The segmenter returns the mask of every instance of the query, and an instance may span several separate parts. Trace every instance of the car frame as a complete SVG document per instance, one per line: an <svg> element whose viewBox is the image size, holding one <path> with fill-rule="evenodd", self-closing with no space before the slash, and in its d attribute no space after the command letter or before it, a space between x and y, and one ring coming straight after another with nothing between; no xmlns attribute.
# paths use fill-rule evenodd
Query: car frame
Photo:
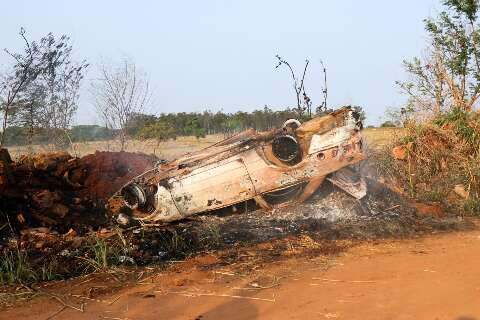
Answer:
<svg viewBox="0 0 480 320"><path fill-rule="evenodd" d="M326 179L355 197L360 198L366 194L366 184L350 167L365 158L363 138L361 134L362 126L358 113L348 106L302 123L294 119L287 120L282 127L265 132L257 132L252 128L196 152L190 153L170 162L161 162L152 169L135 178L123 187L112 199L116 199L129 209L135 219L147 222L169 222L182 219L197 214L235 205L253 199L260 208L267 210L304 201L321 186Z"/></svg>

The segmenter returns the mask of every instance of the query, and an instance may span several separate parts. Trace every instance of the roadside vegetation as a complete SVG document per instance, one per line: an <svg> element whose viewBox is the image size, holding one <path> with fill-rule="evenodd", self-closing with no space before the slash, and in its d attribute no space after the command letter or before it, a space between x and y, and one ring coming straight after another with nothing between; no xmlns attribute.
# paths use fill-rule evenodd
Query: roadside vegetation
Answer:
<svg viewBox="0 0 480 320"><path fill-rule="evenodd" d="M477 0L448 0L443 2L444 9L437 18L425 19L425 28L429 36L426 58L415 58L404 63L406 70L410 77L408 81L397 83L409 98L408 104L397 113L405 129L404 135L396 140L394 144L385 150L381 167L389 175L411 196L420 200L437 202L459 214L480 214L480 113L477 108L480 95L480 26L478 22L479 5Z"/></svg>

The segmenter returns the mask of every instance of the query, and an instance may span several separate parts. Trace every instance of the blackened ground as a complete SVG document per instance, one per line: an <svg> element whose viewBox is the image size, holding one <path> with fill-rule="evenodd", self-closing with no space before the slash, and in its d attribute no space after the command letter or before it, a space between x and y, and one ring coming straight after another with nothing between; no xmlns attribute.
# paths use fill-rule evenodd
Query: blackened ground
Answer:
<svg viewBox="0 0 480 320"><path fill-rule="evenodd" d="M315 240L363 239L401 238L441 231L471 229L474 225L466 219L454 216L441 218L418 216L413 208L397 194L385 186L373 180L367 179L369 194L361 200L357 200L334 188L331 184L327 183L306 203L273 211L269 213L261 211L245 211L240 208L234 213L221 212L204 214L193 219L179 222L164 228L133 229L126 234L131 247L129 254L140 265L170 259L176 259L207 250L260 243L297 235L307 235Z"/></svg>

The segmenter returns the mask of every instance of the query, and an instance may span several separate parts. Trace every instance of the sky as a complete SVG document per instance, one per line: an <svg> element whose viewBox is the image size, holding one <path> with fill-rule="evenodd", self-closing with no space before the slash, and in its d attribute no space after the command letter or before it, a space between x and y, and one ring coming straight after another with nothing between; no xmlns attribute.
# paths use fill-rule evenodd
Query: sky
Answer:
<svg viewBox="0 0 480 320"><path fill-rule="evenodd" d="M126 57L148 74L152 90L152 102L147 111L151 113L212 110L228 112L251 111L267 105L277 111L296 104L290 75L286 69L275 69L277 53L301 73L305 59L310 59L310 67L305 80L307 92L316 106L322 102L323 77L320 60L327 66L328 86L328 105L335 108L344 105L361 105L367 113L367 124L378 124L385 119L385 107L400 107L406 100L394 82L406 78L401 61L421 54L427 40L422 19L438 14L441 0L381 0L307 1L259 0L215 1L211 0L169 1L84 0L80 1L50 0L10 1L0 0L0 47L18 51L23 45L17 31L24 27L30 40L38 40L49 32L59 36L65 34L71 37L76 59L88 59L90 66L82 87L76 124L99 123L88 86L91 80L95 79L98 65L102 61L113 65ZM12 62L9 56L0 51L0 70L6 70Z"/></svg>

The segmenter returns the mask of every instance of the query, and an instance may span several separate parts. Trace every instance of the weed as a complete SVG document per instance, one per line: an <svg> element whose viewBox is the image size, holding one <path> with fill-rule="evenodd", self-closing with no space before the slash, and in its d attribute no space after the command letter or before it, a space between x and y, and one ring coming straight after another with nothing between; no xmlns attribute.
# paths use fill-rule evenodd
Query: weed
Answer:
<svg viewBox="0 0 480 320"><path fill-rule="evenodd" d="M37 276L29 261L27 253L23 251L17 250L12 252L4 253L0 262L0 284L4 285L7 284L9 285L17 283L19 284L28 283L37 280Z"/></svg>
<svg viewBox="0 0 480 320"><path fill-rule="evenodd" d="M202 230L198 240L207 247L214 248L220 246L222 241L222 237L221 235L220 228L216 225L209 225L208 227Z"/></svg>
<svg viewBox="0 0 480 320"><path fill-rule="evenodd" d="M57 273L56 273L58 269L58 263L56 259L55 258L47 261L42 265L41 270L40 279L43 281L50 281L58 278L59 277Z"/></svg>
<svg viewBox="0 0 480 320"><path fill-rule="evenodd" d="M444 196L441 192L433 190L424 190L426 191L420 190L416 190L416 192L415 194L418 199L422 201L433 202L441 202L443 199L444 201Z"/></svg>
<svg viewBox="0 0 480 320"><path fill-rule="evenodd" d="M89 247L85 257L77 257L86 263L85 268L85 272L90 270L97 271L105 270L110 267L116 265L119 261L118 256L118 252L111 247L105 240L97 237L92 238L93 243Z"/></svg>
<svg viewBox="0 0 480 320"><path fill-rule="evenodd" d="M480 199L476 198L470 198L466 200L464 204L464 209L467 213L475 215L480 215Z"/></svg>

